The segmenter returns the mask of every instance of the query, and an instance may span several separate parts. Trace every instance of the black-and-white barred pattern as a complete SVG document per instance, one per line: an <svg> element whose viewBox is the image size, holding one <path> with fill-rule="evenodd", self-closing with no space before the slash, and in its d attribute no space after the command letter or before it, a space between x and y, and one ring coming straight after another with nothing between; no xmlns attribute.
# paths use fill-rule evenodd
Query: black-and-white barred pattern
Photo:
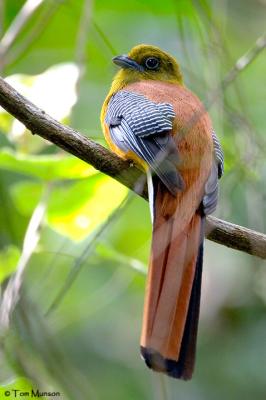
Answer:
<svg viewBox="0 0 266 400"><path fill-rule="evenodd" d="M107 123L112 141L123 151L132 151L142 159L147 162L151 169L161 180L172 194L175 195L177 191L183 189L183 180L177 169L177 165L179 160L178 153L173 138L169 133L172 128L172 121L175 116L172 105L167 103L154 103L143 95L123 90L112 96L109 103L105 122Z"/></svg>
<svg viewBox="0 0 266 400"><path fill-rule="evenodd" d="M214 150L214 157L210 174L208 179L205 185L205 193L202 202L203 210L206 215L210 214L214 212L217 206L218 200L218 179L220 179L223 174L224 168L224 158L222 148L218 139L214 131L213 130L212 135Z"/></svg>
<svg viewBox="0 0 266 400"><path fill-rule="evenodd" d="M108 112L106 118L106 123L110 125L116 125L120 123L123 117L127 122L127 123L136 136L143 137L169 131L172 129L172 121L175 116L172 105L167 103L162 103L158 104L151 101L142 95L123 90L115 94L111 99L109 103Z"/></svg>
<svg viewBox="0 0 266 400"><path fill-rule="evenodd" d="M213 142L214 146L215 156L218 166L218 175L219 179L220 179L224 172L224 156L222 148L217 136L216 135L214 131L212 133Z"/></svg>

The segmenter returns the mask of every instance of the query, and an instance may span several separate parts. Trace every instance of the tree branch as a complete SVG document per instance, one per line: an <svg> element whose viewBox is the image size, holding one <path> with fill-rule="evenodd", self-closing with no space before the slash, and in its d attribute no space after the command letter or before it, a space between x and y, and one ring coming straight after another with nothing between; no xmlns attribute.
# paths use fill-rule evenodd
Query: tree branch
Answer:
<svg viewBox="0 0 266 400"><path fill-rule="evenodd" d="M110 176L136 192L147 200L147 191L144 177L142 172L128 162L122 160L102 146L85 137L78 132L69 127L62 125L21 95L5 81L0 78L0 105L21 122L34 134L36 134L53 143L68 152L88 163L98 170ZM206 237L211 240L231 248L242 251L266 260L266 235L249 229L220 220L214 217L207 217Z"/></svg>

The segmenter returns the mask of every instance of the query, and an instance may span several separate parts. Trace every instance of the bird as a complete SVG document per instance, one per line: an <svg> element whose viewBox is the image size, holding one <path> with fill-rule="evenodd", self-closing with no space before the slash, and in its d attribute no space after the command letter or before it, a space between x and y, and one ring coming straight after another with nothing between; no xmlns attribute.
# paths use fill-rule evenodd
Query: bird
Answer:
<svg viewBox="0 0 266 400"><path fill-rule="evenodd" d="M194 371L200 302L203 255L204 227L206 216L216 209L218 198L218 179L223 175L224 161L222 147L213 129L211 120L201 101L185 86L179 64L173 56L153 45L141 44L132 48L129 53L114 57L113 61L119 68L112 82L110 90L104 101L101 112L101 124L105 138L111 150L124 160L129 160L146 174L152 222L152 239L145 293L142 329L140 341L140 352L147 366L154 371L160 372L177 379L187 380L191 379Z"/></svg>

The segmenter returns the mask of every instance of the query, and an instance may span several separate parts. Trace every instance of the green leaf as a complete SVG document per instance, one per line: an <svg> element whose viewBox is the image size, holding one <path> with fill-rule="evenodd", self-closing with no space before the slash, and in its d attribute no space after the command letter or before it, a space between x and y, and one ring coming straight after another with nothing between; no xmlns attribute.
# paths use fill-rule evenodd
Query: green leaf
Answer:
<svg viewBox="0 0 266 400"><path fill-rule="evenodd" d="M49 181L61 179L65 179L67 180L71 179L84 178L92 175L96 173L95 169L82 161L73 156L63 154L51 155L26 155L21 153L17 153L6 148L0 152L0 168Z"/></svg>
<svg viewBox="0 0 266 400"><path fill-rule="evenodd" d="M91 233L99 225L106 220L111 213L121 202L125 197L128 191L125 187L114 180L102 174L96 174L87 179L83 179L75 182L65 182L62 184L57 184L52 191L48 202L47 221L50 226L58 232L74 240L82 240ZM37 182L31 182L26 181L16 183L12 186L11 193L12 199L17 209L24 215L29 216L39 200L43 189L43 185Z"/></svg>
<svg viewBox="0 0 266 400"><path fill-rule="evenodd" d="M43 184L40 182L20 181L12 185L10 193L15 206L20 213L25 216L30 216L33 210L36 206L41 197L42 192L43 188Z"/></svg>
<svg viewBox="0 0 266 400"><path fill-rule="evenodd" d="M99 174L71 185L65 185L54 190L51 196L48 209L48 223L58 232L69 237L74 240L82 240L87 236L99 225L106 220L113 211L121 202L125 197L128 191L125 187L109 177Z"/></svg>
<svg viewBox="0 0 266 400"><path fill-rule="evenodd" d="M16 267L20 256L20 252L18 248L12 245L11 245L0 252L0 283L2 282L16 270Z"/></svg>

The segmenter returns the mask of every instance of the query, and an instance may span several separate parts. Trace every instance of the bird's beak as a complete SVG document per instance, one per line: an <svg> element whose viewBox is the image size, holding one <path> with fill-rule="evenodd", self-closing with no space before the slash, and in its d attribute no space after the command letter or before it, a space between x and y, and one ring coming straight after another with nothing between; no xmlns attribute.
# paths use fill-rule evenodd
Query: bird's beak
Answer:
<svg viewBox="0 0 266 400"><path fill-rule="evenodd" d="M122 56L117 56L112 59L112 60L114 63L122 68L124 68L136 70L140 72L144 72L144 68L135 61L126 55L120 55Z"/></svg>

